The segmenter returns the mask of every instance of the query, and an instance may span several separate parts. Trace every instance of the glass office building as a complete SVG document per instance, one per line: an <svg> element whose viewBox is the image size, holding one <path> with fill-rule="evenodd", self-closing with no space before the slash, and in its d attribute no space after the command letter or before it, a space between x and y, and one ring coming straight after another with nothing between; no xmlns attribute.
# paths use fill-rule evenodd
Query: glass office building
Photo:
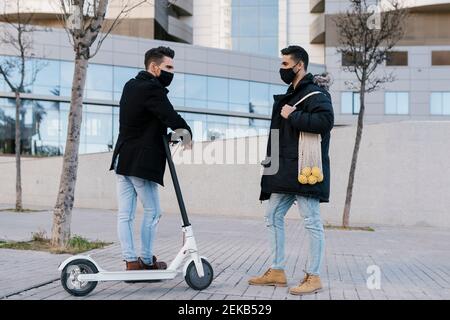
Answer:
<svg viewBox="0 0 450 320"><path fill-rule="evenodd" d="M194 129L194 140L210 140L225 137L226 129L267 129L270 122L266 119L270 116L274 94L285 93L286 86L277 84L215 76L185 73L176 73L170 88L169 97L175 107ZM74 67L73 62L48 59L34 59L27 62L29 71L40 65L41 69L32 85L25 88L26 94L43 98L24 99L20 120L22 131L22 153L32 155L63 155L67 132L70 94ZM117 138L119 126L119 109L118 104L124 84L142 69L130 67L90 63L86 82L80 145L80 154L111 151ZM0 99L0 153L14 153L15 120L15 99L4 97ZM232 116L233 112L245 114L261 115L260 119ZM10 90L4 80L0 78L0 92L6 93ZM202 122L201 133L194 128L194 121ZM223 115L231 111L231 115Z"/></svg>

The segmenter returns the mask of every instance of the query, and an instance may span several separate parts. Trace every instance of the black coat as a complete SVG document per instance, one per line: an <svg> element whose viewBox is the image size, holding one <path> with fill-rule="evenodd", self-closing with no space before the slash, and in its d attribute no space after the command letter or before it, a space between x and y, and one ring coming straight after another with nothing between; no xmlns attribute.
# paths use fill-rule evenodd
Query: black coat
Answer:
<svg viewBox="0 0 450 320"><path fill-rule="evenodd" d="M116 172L121 175L140 177L163 185L163 179L166 163L166 156L163 143L162 136L167 134L168 126L173 130L180 128L191 130L186 122L174 109L167 96L168 90L160 84L157 78L146 71L140 71L136 77L130 80L125 84L120 101L119 130L119 136L113 154L110 170L113 170L116 157L120 154Z"/></svg>
<svg viewBox="0 0 450 320"><path fill-rule="evenodd" d="M294 194L316 198L323 202L329 202L330 177L329 150L330 132L334 124L334 114L330 95L325 89L319 86L314 83L314 78L311 74L307 74L300 82L294 90L292 84L284 95L275 95L270 129L279 129L279 169L277 173L273 175L263 175L261 181L261 189L260 200L265 200L269 199L271 193L277 193ZM300 131L321 134L322 169L323 169L324 180L314 185L303 185L298 182L298 143ZM285 119L280 115L282 107L286 104L293 105L307 94L314 91L321 91L322 93L313 95L309 97L299 105L297 105L296 110L289 115L288 119ZM271 151L271 140L269 135L267 150L267 157L270 157Z"/></svg>

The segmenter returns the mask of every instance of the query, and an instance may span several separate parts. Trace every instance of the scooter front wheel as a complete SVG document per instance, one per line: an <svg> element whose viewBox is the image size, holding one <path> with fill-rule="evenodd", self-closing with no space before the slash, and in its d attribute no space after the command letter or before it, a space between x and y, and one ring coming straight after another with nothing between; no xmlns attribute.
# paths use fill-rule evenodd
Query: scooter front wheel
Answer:
<svg viewBox="0 0 450 320"><path fill-rule="evenodd" d="M208 288L211 283L213 279L213 271L212 267L208 261L202 258L201 260L203 267L204 272L204 276L200 277L197 272L194 261L190 262L186 270L185 281L192 289L197 290L202 290Z"/></svg>
<svg viewBox="0 0 450 320"><path fill-rule="evenodd" d="M94 290L97 285L97 281L78 281L78 275L83 274L87 274L98 273L98 269L96 267L91 261L84 259L78 259L72 261L65 266L61 273L61 283L64 289L69 293L74 296L84 296L88 294Z"/></svg>

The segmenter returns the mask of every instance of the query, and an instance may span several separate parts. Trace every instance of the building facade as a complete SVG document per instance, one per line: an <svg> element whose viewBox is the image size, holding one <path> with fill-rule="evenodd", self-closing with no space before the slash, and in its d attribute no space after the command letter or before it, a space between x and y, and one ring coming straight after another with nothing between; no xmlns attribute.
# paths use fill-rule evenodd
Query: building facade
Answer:
<svg viewBox="0 0 450 320"><path fill-rule="evenodd" d="M107 30L119 14L126 4L126 14L122 14L121 22L112 30L112 34L162 40L179 42L192 44L193 40L192 18L193 12L193 0L162 0L142 2L142 0L110 0L105 19L104 30ZM30 14L34 15L31 22L37 25L60 28L62 27L60 16L62 11L59 0L20 0L20 11L23 16ZM17 10L17 2L8 0L0 0L0 22L3 15L8 15L10 20L14 22ZM74 6L70 5L71 1L67 1L66 11L70 14L74 10ZM138 4L138 8L129 11ZM86 4L85 8L89 8Z"/></svg>
<svg viewBox="0 0 450 320"><path fill-rule="evenodd" d="M144 53L150 48L162 45L172 47L176 53L174 62L176 70L174 79L169 89L169 96L175 108L190 124L194 130L194 139L198 141L246 135L267 134L269 125L273 95L286 92L287 86L281 83L278 73L279 59L275 57L202 47L180 43L117 35L112 35L103 42L102 48L89 64L86 83L81 134L80 153L108 152L112 149L118 134L118 106L123 86L126 82L144 68ZM27 69L32 70L37 62L43 66L34 83L26 88L26 93L22 94L24 105L21 115L23 153L33 155L59 155L63 154L67 133L67 125L73 70L73 51L63 30L55 28L50 32L41 31L34 33L35 58L27 60ZM4 80L0 78L0 153L13 153L15 108L13 96ZM0 59L9 59L14 52L8 47L3 45L0 49ZM323 72L323 65L311 65L313 72Z"/></svg>
<svg viewBox="0 0 450 320"><path fill-rule="evenodd" d="M366 95L366 105L365 118L367 122L378 122L412 120L450 120L450 31L450 1L416 0L408 0L402 4L410 9L410 15L405 35L393 50L396 58L378 67L379 74L391 73L395 74L395 81L386 84L379 90ZM319 28L311 28L312 33L323 38L325 49L325 66L328 72L333 76L334 81L331 91L333 97L334 107L340 123L345 124L355 123L359 109L359 94L350 90L345 83L355 79L353 73L342 71L343 57L337 54L338 37L333 20L334 16L348 9L350 3L345 0L326 0L325 3L324 22Z"/></svg>
<svg viewBox="0 0 450 320"><path fill-rule="evenodd" d="M224 0L218 1L196 0L194 4L194 43L206 46L242 51L259 51L269 55L278 55L280 49L290 44L299 44L309 52L311 61L324 65L333 78L333 84L331 88L337 124L355 124L359 109L359 94L349 89L345 82L354 79L354 75L342 69L342 57L337 54L336 48L338 44L334 16L349 9L350 2L346 0ZM375 122L413 120L450 120L450 32L450 2L442 0L406 0L401 4L411 10L406 36L399 43L393 52L399 59L378 68L380 73L394 73L396 80L383 86L380 90L366 96L366 122ZM278 30L274 33L269 33L278 40L278 48L272 44L264 46L266 39L257 27L262 20L272 26L271 30ZM382 4L384 0L366 0L370 4ZM270 18L264 17L265 12L271 12ZM244 40L244 46L241 45L240 39ZM246 38L241 35L247 35L252 41Z"/></svg>
<svg viewBox="0 0 450 320"><path fill-rule="evenodd" d="M246 135L267 133L270 118L273 94L284 93L287 87L279 80L279 50L291 44L300 44L309 52L311 62L309 71L313 73L329 72L333 78L332 93L336 125L350 125L356 122L359 105L358 93L348 89L345 82L354 76L342 70L342 58L336 53L337 37L332 17L348 8L349 2L345 0L164 0L152 2L131 12L104 43L101 50L90 63L85 91L85 103L80 153L111 151L118 133L118 103L124 83L143 68L143 54L151 47L165 45L175 49L176 75L168 93L175 107L193 126L195 121L203 125L194 127L195 140L203 140ZM406 4L411 8L411 18L406 35L395 49L398 58L393 65L380 66L380 72L394 72L397 80L366 96L366 122L377 122L411 120L450 120L450 1L408 0ZM26 88L24 107L21 118L23 137L23 153L35 155L59 155L64 151L73 67L73 51L57 18L60 9L55 1L21 0L23 14L34 12L33 24L52 28L50 32L40 31L34 34L34 58L27 61L29 70L39 63L45 66L32 85ZM11 153L14 149L14 105L10 91L4 80L0 77L0 153ZM106 17L109 24L118 13L120 0L112 0ZM0 46L0 59L7 59L16 54L7 46ZM0 8L5 8L0 19L5 15L14 18L13 9L0 0ZM241 132L227 133L227 129L245 129Z"/></svg>

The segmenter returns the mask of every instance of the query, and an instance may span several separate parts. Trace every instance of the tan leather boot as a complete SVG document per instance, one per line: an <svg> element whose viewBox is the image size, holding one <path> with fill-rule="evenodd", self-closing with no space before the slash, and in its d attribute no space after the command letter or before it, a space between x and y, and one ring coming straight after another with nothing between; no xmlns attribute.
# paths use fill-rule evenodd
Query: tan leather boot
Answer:
<svg viewBox="0 0 450 320"><path fill-rule="evenodd" d="M287 286L287 282L284 270L277 269L273 269L269 268L262 276L249 279L248 283L251 285L272 286L286 287Z"/></svg>
<svg viewBox="0 0 450 320"><path fill-rule="evenodd" d="M306 274L303 280L298 286L290 288L289 293L295 295L313 294L321 290L322 288L320 277L315 275Z"/></svg>

